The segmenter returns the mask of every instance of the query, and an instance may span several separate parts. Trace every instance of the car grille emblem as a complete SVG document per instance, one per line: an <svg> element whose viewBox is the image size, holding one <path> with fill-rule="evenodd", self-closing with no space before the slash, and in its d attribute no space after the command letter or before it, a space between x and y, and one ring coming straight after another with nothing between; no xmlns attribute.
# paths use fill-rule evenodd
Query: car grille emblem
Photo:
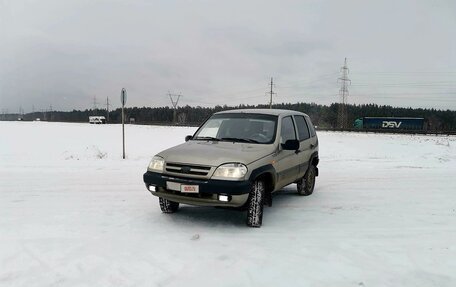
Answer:
<svg viewBox="0 0 456 287"><path fill-rule="evenodd" d="M190 173L191 169L191 168L187 166L183 166L182 168L181 166L181 172L186 174Z"/></svg>

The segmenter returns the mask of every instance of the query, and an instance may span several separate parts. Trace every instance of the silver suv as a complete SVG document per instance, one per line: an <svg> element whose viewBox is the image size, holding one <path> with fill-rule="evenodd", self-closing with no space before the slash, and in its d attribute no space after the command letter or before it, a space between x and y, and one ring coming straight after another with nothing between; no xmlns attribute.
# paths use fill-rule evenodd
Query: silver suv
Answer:
<svg viewBox="0 0 456 287"><path fill-rule="evenodd" d="M214 114L200 126L194 135L186 137L184 143L161 152L153 157L143 178L147 188L153 195L158 196L161 210L165 213L173 213L177 211L180 203L192 205L234 207L247 210L247 226L260 227L262 222L264 204L272 205L272 194L287 185L297 183L298 194L306 196L312 194L318 172L318 141L314 127L309 117L303 113L287 110L263 109L245 109L219 112Z"/></svg>

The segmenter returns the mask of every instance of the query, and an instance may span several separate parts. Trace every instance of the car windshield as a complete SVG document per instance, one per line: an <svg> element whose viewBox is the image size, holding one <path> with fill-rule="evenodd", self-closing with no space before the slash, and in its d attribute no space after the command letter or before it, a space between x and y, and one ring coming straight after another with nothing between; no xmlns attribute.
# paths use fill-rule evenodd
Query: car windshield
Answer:
<svg viewBox="0 0 456 287"><path fill-rule="evenodd" d="M204 123L202 127L195 133L193 140L206 140L225 141L242 142L258 144L269 144L274 142L275 138L277 122L277 116L257 114L239 113L225 113L214 115Z"/></svg>

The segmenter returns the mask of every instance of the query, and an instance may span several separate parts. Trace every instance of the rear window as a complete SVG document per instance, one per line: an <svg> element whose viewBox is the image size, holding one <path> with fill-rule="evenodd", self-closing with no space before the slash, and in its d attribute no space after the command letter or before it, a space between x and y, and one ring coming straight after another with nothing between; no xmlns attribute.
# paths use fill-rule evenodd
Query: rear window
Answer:
<svg viewBox="0 0 456 287"><path fill-rule="evenodd" d="M296 124L297 124L299 141L302 141L307 139L310 138L310 134L309 131L305 118L302 116L295 116Z"/></svg>
<svg viewBox="0 0 456 287"><path fill-rule="evenodd" d="M307 118L308 128L309 126L310 136L312 137L316 136L315 126L313 124L310 119L311 118Z"/></svg>

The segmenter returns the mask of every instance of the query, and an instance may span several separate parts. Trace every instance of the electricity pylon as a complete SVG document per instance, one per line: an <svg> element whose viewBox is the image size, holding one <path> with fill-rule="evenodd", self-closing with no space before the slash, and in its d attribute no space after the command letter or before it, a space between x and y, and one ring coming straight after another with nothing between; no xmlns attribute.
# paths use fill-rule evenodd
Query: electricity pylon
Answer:
<svg viewBox="0 0 456 287"><path fill-rule="evenodd" d="M347 64L347 58L345 58L343 67L341 67L341 75L338 79L338 82L342 83L339 92L340 104L339 102L338 116L337 127L341 129L343 129L347 127L348 120L347 119L347 99L349 94L348 87L351 83L351 81L348 77L349 70Z"/></svg>
<svg viewBox="0 0 456 287"><path fill-rule="evenodd" d="M173 122L176 123L177 121L177 108L179 100L182 96L183 95L177 94L172 94L169 92L168 91L168 95L171 101L173 108Z"/></svg>

